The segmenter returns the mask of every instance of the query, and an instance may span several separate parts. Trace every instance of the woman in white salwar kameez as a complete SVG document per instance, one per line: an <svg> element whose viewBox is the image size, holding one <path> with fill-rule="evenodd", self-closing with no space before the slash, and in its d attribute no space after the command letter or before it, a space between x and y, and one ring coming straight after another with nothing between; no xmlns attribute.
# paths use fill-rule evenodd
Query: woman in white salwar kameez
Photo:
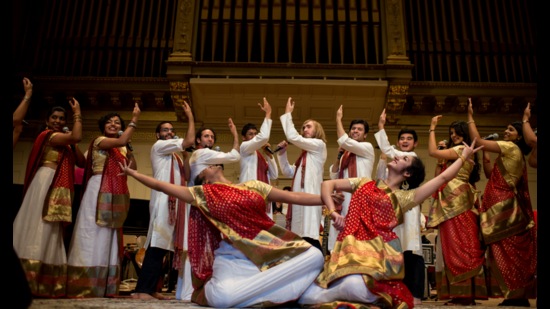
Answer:
<svg viewBox="0 0 550 309"><path fill-rule="evenodd" d="M76 162L80 166L84 166L84 155L78 150L73 151L69 146L79 142L82 136L82 127L80 106L76 100L71 98L70 102L73 112L74 126L72 131L63 133L66 127L66 110L59 106L51 108L46 121L47 127L36 139L29 157L26 171L23 201L13 224L13 246L18 256L26 275L32 294L39 297L57 298L65 296L65 290L67 274L67 261L63 238L63 223L71 222L72 195L74 191L73 183L74 167Z"/></svg>
<svg viewBox="0 0 550 309"><path fill-rule="evenodd" d="M120 280L120 268L122 253L122 226L128 213L130 200L126 177L118 175L118 163L126 162L132 158L132 153L128 146L130 138L136 128L140 110L136 102L132 115L132 119L126 129L123 120L118 113L110 113L99 119L98 124L103 135L96 138L92 141L88 150L88 155L83 184L84 192L77 217L69 250L67 271L68 275L67 296L76 298L85 297L112 297L118 295ZM135 159L131 163L135 168Z"/></svg>
<svg viewBox="0 0 550 309"><path fill-rule="evenodd" d="M239 184L233 184L224 177L222 167L218 165L205 165L195 180L195 184L203 184L190 187L183 187L154 179L121 164L122 171L152 189L163 192L188 202L192 205L189 224L189 250L194 286L192 300L196 304L219 308L261 306L263 307L274 306L297 300L319 273L324 261L322 253L296 234L274 223L265 212L266 200L312 206L319 205L321 201L319 195L281 190L263 182L254 180Z"/></svg>

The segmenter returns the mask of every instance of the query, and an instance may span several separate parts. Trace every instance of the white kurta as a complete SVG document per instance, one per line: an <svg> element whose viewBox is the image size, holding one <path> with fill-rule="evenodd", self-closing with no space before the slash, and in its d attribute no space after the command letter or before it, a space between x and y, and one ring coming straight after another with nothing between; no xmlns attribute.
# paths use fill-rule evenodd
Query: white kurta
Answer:
<svg viewBox="0 0 550 309"><path fill-rule="evenodd" d="M356 163L357 173L356 177L365 177L372 178L372 174L375 158L374 146L368 142L359 142L349 137L348 134L343 134L337 141L340 147L356 155ZM339 231L335 229L331 223L329 232L328 249L332 250L336 241ZM347 214L352 193L346 192L342 192L345 198L342 207L341 215L345 217ZM340 169L339 167L338 172L332 172L332 165L328 168L331 172L330 175L331 179L338 179ZM343 170L343 178L350 178L348 168Z"/></svg>
<svg viewBox="0 0 550 309"><path fill-rule="evenodd" d="M320 194L321 184L323 180L324 166L327 156L326 144L323 140L315 138L305 138L298 133L295 129L290 112L279 117L288 142L301 149L307 151L306 158L306 163L304 179L304 188L301 188L302 168L300 167L297 171L293 185L292 191L297 192L305 192L315 194ZM318 240L322 218L322 205L304 207L293 204L292 211L292 218L291 231L302 237L307 237ZM282 154L278 153L278 158L282 174L287 177L293 177L296 168L294 164L290 164L287 157L287 151Z"/></svg>
<svg viewBox="0 0 550 309"><path fill-rule="evenodd" d="M221 152L206 148L202 148L194 151L189 159L190 173L190 180L187 182L188 186L194 186L194 181L197 175L205 168L213 164L220 164L235 163L239 161L241 157L238 150L233 149L229 152ZM193 289L192 285L190 261L186 254L184 262L183 271L179 273L176 289L176 299L181 300L190 300ZM184 239L184 250L187 250L188 246L188 234L187 230L188 224L186 224ZM188 203L186 207L187 214L189 214L189 208L191 207Z"/></svg>
<svg viewBox="0 0 550 309"><path fill-rule="evenodd" d="M239 182L242 183L251 180L257 180L258 158L256 151L260 149L269 141L272 124L272 120L265 118L257 135L250 140L242 142L240 146L240 153L241 157L240 162L240 173ZM266 159L268 166L268 175L267 173L269 184L271 179L278 179L278 170L274 155L270 158L262 154L262 156ZM270 206L269 209L268 214L270 218L273 218L272 208Z"/></svg>
<svg viewBox="0 0 550 309"><path fill-rule="evenodd" d="M241 157L240 162L240 173L239 182L242 183L251 180L257 180L257 176L258 158L255 152L258 150L269 141L272 124L272 120L265 118L257 135L252 139L248 141L243 141L240 146L240 153ZM269 180L278 178L278 169L274 157L269 158L264 156L268 164L268 178Z"/></svg>
<svg viewBox="0 0 550 309"><path fill-rule="evenodd" d="M423 256L422 252L421 229L421 214L420 205L419 205L405 212L403 216L403 224L396 226L393 230L397 235L400 240L403 251L411 251L415 254ZM387 136L385 130L381 130L375 133L375 138L381 151L390 158L394 158L396 156L404 156L404 155L417 157L416 152L404 152L396 149L390 144ZM383 172L377 171L377 174Z"/></svg>
<svg viewBox="0 0 550 309"><path fill-rule="evenodd" d="M149 209L150 216L148 233L145 248L151 246L167 250L174 251L174 245L173 241L174 233L174 225L169 224L169 211L168 204L169 196L161 192L155 190L151 190ZM150 152L150 156L152 167L153 177L161 181L170 182L170 177L173 170L174 184L181 184L181 178L180 169L176 160L173 160L173 156L178 152L182 152L183 139L171 139L167 140L157 140L153 145ZM188 226L188 217L186 214L185 226Z"/></svg>

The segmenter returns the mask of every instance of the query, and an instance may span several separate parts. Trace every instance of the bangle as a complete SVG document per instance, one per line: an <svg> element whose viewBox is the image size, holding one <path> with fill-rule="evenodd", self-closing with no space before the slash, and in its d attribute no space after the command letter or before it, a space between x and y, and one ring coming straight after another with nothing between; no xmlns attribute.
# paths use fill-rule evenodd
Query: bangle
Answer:
<svg viewBox="0 0 550 309"><path fill-rule="evenodd" d="M466 159L460 154L458 155L461 160L462 160L462 163L465 163Z"/></svg>
<svg viewBox="0 0 550 309"><path fill-rule="evenodd" d="M521 121L524 123L528 123L529 121L529 119Z"/></svg>
<svg viewBox="0 0 550 309"><path fill-rule="evenodd" d="M476 122L473 120L470 121L467 121L467 124L474 123Z"/></svg>
<svg viewBox="0 0 550 309"><path fill-rule="evenodd" d="M22 99L26 101L30 100L30 97L26 96Z"/></svg>
<svg viewBox="0 0 550 309"><path fill-rule="evenodd" d="M337 211L334 209L330 210L329 209L329 213L328 211L327 216L329 216L333 213Z"/></svg>
<svg viewBox="0 0 550 309"><path fill-rule="evenodd" d="M483 159L483 163L486 164L487 164L491 163L491 160L487 159Z"/></svg>
<svg viewBox="0 0 550 309"><path fill-rule="evenodd" d="M130 122L128 125L128 127L134 127L132 128L137 129L137 124L134 122Z"/></svg>
<svg viewBox="0 0 550 309"><path fill-rule="evenodd" d="M429 133L434 132L436 130L434 129L429 129Z"/></svg>

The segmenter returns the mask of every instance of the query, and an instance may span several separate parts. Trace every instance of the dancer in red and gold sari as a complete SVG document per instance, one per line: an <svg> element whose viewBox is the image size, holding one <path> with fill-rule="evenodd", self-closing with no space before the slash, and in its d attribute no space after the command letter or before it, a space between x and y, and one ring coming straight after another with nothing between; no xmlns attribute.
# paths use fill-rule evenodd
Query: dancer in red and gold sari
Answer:
<svg viewBox="0 0 550 309"><path fill-rule="evenodd" d="M258 180L252 180L239 184L233 184L224 177L222 166L212 165L203 169L195 179L195 184L204 183L200 186L185 187L157 180L120 164L123 171L148 187L191 203L189 234L189 252L193 277L194 292L191 300L197 304L219 308L263 306L274 306L298 299L304 290L312 283L322 268L324 258L322 253L296 234L274 223L265 211L266 200L298 204L311 207L322 203L319 195L281 190Z"/></svg>
<svg viewBox="0 0 550 309"><path fill-rule="evenodd" d="M450 305L475 305L475 299L487 299L487 292L484 269L485 261L485 248L481 243L479 227L478 202L478 192L473 185L480 179L478 159L474 153L472 163L468 162L463 165L456 177L437 190L434 203L431 205L427 227L438 229L436 276L437 294L439 300L451 299L445 304ZM449 144L439 149L436 144L435 130L438 122L443 116L439 115L432 118L430 126L428 148L430 156L446 162L453 162L458 159L463 150L463 142L470 143L471 139L468 130L468 124L464 121L454 121L449 126Z"/></svg>
<svg viewBox="0 0 550 309"><path fill-rule="evenodd" d="M35 141L28 160L24 186L24 198L13 224L13 246L21 262L33 295L39 297L50 297L55 298L65 296L67 261L63 238L63 225L72 221L73 178L75 161L82 167L84 163L84 155L77 148L73 151L69 146L79 142L82 137L82 127L80 105L74 98L70 102L73 111L74 123L72 131L66 132L66 110L61 106L53 107L46 121L47 129L41 132Z"/></svg>
<svg viewBox="0 0 550 309"><path fill-rule="evenodd" d="M376 182L368 178L357 178L328 180L322 183L321 194L324 203L335 220L334 225L340 232L330 258L326 261L323 271L312 285L304 293L298 302L303 305L314 305L318 308L336 308L350 302L349 307L366 308L367 304L387 308L414 308L413 296L403 282L404 272L404 261L399 239L392 229L402 221L404 212L421 203L439 188L443 184L454 178L472 153L476 152L475 139L471 146L465 145L462 155L440 175L420 186L425 177L425 166L419 158L410 156L397 156L387 164L388 175L386 180ZM353 193L344 223L339 220L343 217L335 213L335 205L330 196L336 189ZM409 190L400 189L407 182Z"/></svg>
<svg viewBox="0 0 550 309"><path fill-rule="evenodd" d="M484 191L480 212L482 236L488 248L488 263L491 277L490 296L499 296L505 298L501 306L530 306L529 299L536 299L537 247L537 235L528 187L527 174L525 156L532 150L523 137L523 122L517 121L508 125L503 135L503 141L481 140L479 144L484 145L484 151L498 154L493 166L484 162L485 173L490 175ZM479 134L473 118L473 106L470 98L468 109L468 120L470 136L479 138Z"/></svg>
<svg viewBox="0 0 550 309"><path fill-rule="evenodd" d="M82 197L70 245L68 257L68 274L67 297L112 297L118 295L120 280L120 265L122 258L122 226L128 214L130 199L126 176L117 176L119 169L118 164L131 159L132 153L128 146L129 140L136 128L140 110L136 102L133 112L131 121L126 129L123 120L117 113L110 113L99 119L98 124L103 135L96 138L90 143L84 177L83 186L84 193ZM136 160L132 160L134 167Z"/></svg>

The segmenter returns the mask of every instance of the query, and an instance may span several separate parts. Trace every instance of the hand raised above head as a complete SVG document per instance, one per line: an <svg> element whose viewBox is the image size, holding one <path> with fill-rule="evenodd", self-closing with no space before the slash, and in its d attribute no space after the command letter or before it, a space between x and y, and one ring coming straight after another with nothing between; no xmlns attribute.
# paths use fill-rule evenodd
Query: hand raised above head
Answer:
<svg viewBox="0 0 550 309"><path fill-rule="evenodd" d="M295 105L294 99L293 101L292 97L289 97L287 101L287 103L285 109L285 113L292 113Z"/></svg>

